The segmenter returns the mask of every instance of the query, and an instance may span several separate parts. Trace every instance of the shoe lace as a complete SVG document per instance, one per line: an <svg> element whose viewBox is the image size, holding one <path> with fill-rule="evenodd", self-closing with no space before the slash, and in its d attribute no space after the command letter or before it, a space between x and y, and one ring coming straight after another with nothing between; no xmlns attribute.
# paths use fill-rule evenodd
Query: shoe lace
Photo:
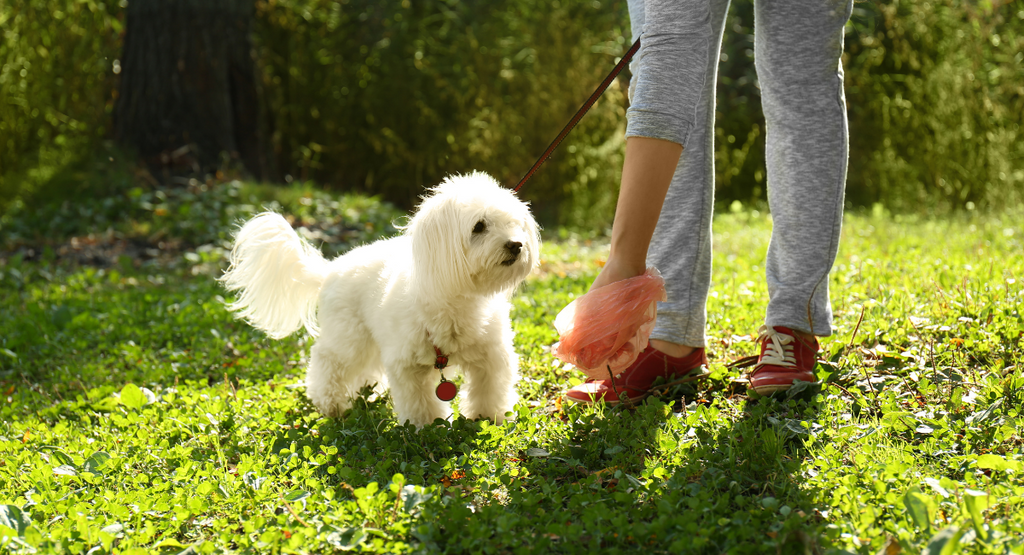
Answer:
<svg viewBox="0 0 1024 555"><path fill-rule="evenodd" d="M770 365L792 367L796 367L796 361L792 344L795 341L793 336L778 332L773 328L763 325L758 329L758 343L765 343L765 350L759 361L755 367L755 369L765 365Z"/></svg>

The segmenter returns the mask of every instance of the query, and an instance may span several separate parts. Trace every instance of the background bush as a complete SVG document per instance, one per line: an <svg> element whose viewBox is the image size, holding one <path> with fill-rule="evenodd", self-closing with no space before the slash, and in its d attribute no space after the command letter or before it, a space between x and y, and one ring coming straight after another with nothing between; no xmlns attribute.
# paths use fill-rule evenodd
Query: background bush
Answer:
<svg viewBox="0 0 1024 555"><path fill-rule="evenodd" d="M1021 128L1024 98L1024 0L964 2L949 0L923 1L892 0L887 2L858 4L846 50L847 92L851 123L851 167L849 187L853 201L859 203L883 202L896 209L907 210L964 206L967 202L996 207L1020 203L1024 194L1024 132Z"/></svg>
<svg viewBox="0 0 1024 555"><path fill-rule="evenodd" d="M328 189L377 193L401 206L411 206L422 189L451 172L485 169L507 185L516 183L628 46L628 20L625 0L560 1L516 0L261 0L256 3L255 40L265 94L274 118L273 142L279 167L294 180L313 180ZM1019 124L1024 107L1024 2L886 1L856 4L846 41L845 67L851 131L851 156L848 197L852 206L883 203L899 211L946 210L971 202L978 206L1018 203L1024 186L1024 145ZM57 197L31 194L57 174L64 175L59 188L76 188L68 170L87 172L86 153L108 157L107 150L97 148L108 129L116 82L124 5L90 0L8 0L0 8L0 207L21 196L30 206ZM543 222L600 231L610 223L621 164L625 107L624 79L612 87L524 191ZM764 127L752 57L752 3L734 1L724 41L718 98L717 159L718 202L759 202L765 198Z"/></svg>
<svg viewBox="0 0 1024 555"><path fill-rule="evenodd" d="M290 168L296 178L311 178L334 187L380 193L402 205L411 205L423 189L449 173L481 169L512 187L521 177L629 45L625 1L553 2L530 0L424 0L271 0L258 3L257 35L266 84L276 116L276 142L282 168ZM586 187L610 187L620 150L625 101L622 89L613 89L523 193L549 221L566 198L581 204L607 204L608 199L593 200ZM569 209L567 219L581 221Z"/></svg>
<svg viewBox="0 0 1024 555"><path fill-rule="evenodd" d="M18 196L31 192L38 184L48 180L61 169L73 163L91 150L110 129L109 117L116 94L114 61L120 56L121 6L97 0L4 0L0 5L0 210Z"/></svg>

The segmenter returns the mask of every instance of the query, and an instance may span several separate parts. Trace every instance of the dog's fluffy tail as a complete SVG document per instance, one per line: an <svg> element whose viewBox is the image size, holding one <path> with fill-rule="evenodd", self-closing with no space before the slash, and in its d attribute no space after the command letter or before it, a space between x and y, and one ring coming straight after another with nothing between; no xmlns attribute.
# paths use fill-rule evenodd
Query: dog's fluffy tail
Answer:
<svg viewBox="0 0 1024 555"><path fill-rule="evenodd" d="M316 315L318 296L327 274L327 262L318 250L297 235L285 219L279 214L267 212L258 215L246 223L237 234L231 256L231 266L220 279L227 290L237 293L237 301L228 305L230 309L272 338L279 339L287 336L304 326L312 336L318 333Z"/></svg>

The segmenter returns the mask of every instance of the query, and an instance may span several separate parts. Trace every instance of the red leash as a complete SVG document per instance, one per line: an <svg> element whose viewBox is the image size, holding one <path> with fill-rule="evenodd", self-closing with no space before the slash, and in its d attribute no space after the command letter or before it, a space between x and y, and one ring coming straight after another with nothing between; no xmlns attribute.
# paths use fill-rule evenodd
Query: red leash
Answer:
<svg viewBox="0 0 1024 555"><path fill-rule="evenodd" d="M615 67L578 111L544 152L529 171L519 182L513 190L517 192L533 175L577 124L629 62L638 50L640 46L640 40L637 39Z"/></svg>

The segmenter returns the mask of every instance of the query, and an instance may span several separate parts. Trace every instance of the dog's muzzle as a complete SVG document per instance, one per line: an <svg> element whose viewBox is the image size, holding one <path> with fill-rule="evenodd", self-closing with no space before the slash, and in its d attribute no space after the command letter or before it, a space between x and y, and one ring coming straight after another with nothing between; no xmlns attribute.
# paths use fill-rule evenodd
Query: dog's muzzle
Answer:
<svg viewBox="0 0 1024 555"><path fill-rule="evenodd" d="M500 263L504 266L509 266L515 263L518 259L522 249L522 242L509 241L504 245L508 253L508 257Z"/></svg>

